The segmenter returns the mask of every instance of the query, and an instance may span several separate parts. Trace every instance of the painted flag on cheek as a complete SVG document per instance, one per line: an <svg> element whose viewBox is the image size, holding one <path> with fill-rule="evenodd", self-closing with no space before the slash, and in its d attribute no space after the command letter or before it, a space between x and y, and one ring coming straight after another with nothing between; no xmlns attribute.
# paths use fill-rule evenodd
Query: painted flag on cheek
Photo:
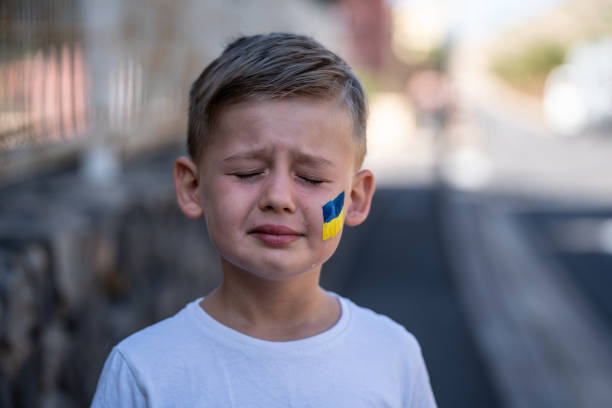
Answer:
<svg viewBox="0 0 612 408"><path fill-rule="evenodd" d="M341 230L343 222L344 190L333 200L328 202L322 207L323 215L323 228L322 239L325 240L335 237Z"/></svg>

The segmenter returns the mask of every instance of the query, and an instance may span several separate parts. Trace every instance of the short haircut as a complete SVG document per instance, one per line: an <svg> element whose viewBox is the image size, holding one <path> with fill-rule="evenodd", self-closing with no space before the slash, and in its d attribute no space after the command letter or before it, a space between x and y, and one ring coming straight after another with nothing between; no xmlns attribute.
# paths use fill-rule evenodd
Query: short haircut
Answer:
<svg viewBox="0 0 612 408"><path fill-rule="evenodd" d="M271 33L269 34L240 37L228 45L220 56L209 64L194 82L189 93L189 110L187 148L189 154L196 163L200 160L202 152L214 129L215 121L220 110L231 104L252 100L281 99L291 97L309 97L325 99L337 98L346 106L353 125L353 135L355 139L358 153L357 161L360 166L366 153L366 136L367 106L365 93L360 82L347 63L341 58L310 37L287 33Z"/></svg>

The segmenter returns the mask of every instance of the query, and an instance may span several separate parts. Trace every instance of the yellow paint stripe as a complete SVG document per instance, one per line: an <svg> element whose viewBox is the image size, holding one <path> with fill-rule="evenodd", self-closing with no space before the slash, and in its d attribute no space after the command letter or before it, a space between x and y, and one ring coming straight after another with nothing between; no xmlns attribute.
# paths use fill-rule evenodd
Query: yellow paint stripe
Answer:
<svg viewBox="0 0 612 408"><path fill-rule="evenodd" d="M323 224L323 229L322 240L326 240L334 237L341 231L343 223L343 209L338 216L332 220L328 222Z"/></svg>

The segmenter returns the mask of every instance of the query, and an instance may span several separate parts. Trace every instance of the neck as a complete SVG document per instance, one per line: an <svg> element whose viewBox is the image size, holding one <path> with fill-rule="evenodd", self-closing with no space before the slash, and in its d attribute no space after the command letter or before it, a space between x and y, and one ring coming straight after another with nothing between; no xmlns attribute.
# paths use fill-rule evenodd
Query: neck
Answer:
<svg viewBox="0 0 612 408"><path fill-rule="evenodd" d="M312 270L282 281L267 280L245 271L239 269L222 259L224 280L220 287L207 296L202 303L204 310L221 323L250 336L275 341L285 341L308 337L326 330L335 324L340 314L339 302L319 287L320 266Z"/></svg>

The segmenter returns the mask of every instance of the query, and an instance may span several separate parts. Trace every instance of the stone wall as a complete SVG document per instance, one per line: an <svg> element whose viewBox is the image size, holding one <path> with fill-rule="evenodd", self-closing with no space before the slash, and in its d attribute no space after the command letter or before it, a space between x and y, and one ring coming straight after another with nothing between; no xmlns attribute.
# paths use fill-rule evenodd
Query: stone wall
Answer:
<svg viewBox="0 0 612 408"><path fill-rule="evenodd" d="M74 169L0 189L0 346L0 407L67 407L88 406L105 358L114 344L131 333L176 312L188 301L204 294L218 284L220 275L217 257L208 239L203 221L189 220L183 216L175 203L171 172L172 161L181 151L173 150L158 157L138 160L121 172L117 186L83 184L83 176Z"/></svg>

